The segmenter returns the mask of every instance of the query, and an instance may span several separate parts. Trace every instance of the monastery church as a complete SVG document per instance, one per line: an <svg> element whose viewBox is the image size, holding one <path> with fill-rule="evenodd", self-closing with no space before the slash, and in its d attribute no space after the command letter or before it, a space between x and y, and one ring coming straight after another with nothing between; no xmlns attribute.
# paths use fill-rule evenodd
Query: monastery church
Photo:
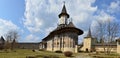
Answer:
<svg viewBox="0 0 120 58"><path fill-rule="evenodd" d="M67 12L65 4L64 3L61 13L58 15L59 19L59 24L56 29L51 32L50 33L48 36L43 39L42 40L44 48L45 49L49 51L59 51L57 50L63 51L61 52L68 51L77 52L78 38L78 36L83 34L83 31L80 29L75 27L75 26L72 21L68 22L69 19L68 18L70 17L68 13Z"/></svg>

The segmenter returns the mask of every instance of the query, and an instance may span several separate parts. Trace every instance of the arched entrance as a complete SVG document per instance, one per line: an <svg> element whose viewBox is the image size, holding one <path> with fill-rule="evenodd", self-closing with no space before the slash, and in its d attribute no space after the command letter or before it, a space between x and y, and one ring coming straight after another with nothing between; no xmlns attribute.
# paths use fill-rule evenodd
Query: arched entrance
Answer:
<svg viewBox="0 0 120 58"><path fill-rule="evenodd" d="M86 48L86 52L88 52L88 48Z"/></svg>

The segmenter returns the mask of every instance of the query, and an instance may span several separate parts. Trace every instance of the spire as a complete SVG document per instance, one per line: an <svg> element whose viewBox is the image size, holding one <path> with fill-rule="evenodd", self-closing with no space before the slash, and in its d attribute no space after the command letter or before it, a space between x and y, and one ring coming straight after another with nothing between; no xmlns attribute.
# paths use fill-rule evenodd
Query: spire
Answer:
<svg viewBox="0 0 120 58"><path fill-rule="evenodd" d="M59 15L59 19L62 15L66 15L67 17L68 18L69 18L69 14L67 12L65 5L65 0L64 3L61 13Z"/></svg>
<svg viewBox="0 0 120 58"><path fill-rule="evenodd" d="M62 10L61 14L62 13L67 13L66 8L64 3Z"/></svg>
<svg viewBox="0 0 120 58"><path fill-rule="evenodd" d="M73 23L71 21L68 25L68 27L75 27Z"/></svg>
<svg viewBox="0 0 120 58"><path fill-rule="evenodd" d="M72 21L72 17L70 20L69 18L69 22L68 27L75 27L75 26Z"/></svg>
<svg viewBox="0 0 120 58"><path fill-rule="evenodd" d="M89 26L89 30L87 36L88 37L92 37L91 32L91 30Z"/></svg>

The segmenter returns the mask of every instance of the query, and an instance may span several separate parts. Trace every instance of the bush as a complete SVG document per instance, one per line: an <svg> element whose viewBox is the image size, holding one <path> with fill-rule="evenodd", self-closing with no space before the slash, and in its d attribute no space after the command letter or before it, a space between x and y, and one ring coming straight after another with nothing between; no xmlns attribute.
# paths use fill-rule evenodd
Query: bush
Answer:
<svg viewBox="0 0 120 58"><path fill-rule="evenodd" d="M67 51L63 53L65 54L64 55L67 57L71 57L73 53L71 51Z"/></svg>
<svg viewBox="0 0 120 58"><path fill-rule="evenodd" d="M62 53L62 51L58 50L56 51L54 52L56 53Z"/></svg>
<svg viewBox="0 0 120 58"><path fill-rule="evenodd" d="M79 50L78 52L85 52L80 50Z"/></svg>
<svg viewBox="0 0 120 58"><path fill-rule="evenodd" d="M37 58L34 56L26 56L26 58Z"/></svg>
<svg viewBox="0 0 120 58"><path fill-rule="evenodd" d="M35 52L34 48L32 51Z"/></svg>
<svg viewBox="0 0 120 58"><path fill-rule="evenodd" d="M5 48L1 46L0 45L0 50L3 50Z"/></svg>
<svg viewBox="0 0 120 58"><path fill-rule="evenodd" d="M39 49L39 51L44 51L44 49Z"/></svg>

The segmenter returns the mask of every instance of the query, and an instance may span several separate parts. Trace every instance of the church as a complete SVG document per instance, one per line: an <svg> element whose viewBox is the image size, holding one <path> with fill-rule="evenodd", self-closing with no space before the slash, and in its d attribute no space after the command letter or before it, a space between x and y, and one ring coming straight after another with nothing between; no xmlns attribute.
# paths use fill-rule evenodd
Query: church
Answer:
<svg viewBox="0 0 120 58"><path fill-rule="evenodd" d="M65 4L64 3L61 13L58 15L59 19L59 24L56 29L54 29L51 33L50 31L49 35L42 39L42 44L40 45L41 47L39 48L42 48L48 51L62 51L62 52L66 51L70 51L76 53L78 52L78 36L83 34L83 31L80 29L75 27L75 26L72 21L69 20L70 15L68 14L66 8Z"/></svg>

